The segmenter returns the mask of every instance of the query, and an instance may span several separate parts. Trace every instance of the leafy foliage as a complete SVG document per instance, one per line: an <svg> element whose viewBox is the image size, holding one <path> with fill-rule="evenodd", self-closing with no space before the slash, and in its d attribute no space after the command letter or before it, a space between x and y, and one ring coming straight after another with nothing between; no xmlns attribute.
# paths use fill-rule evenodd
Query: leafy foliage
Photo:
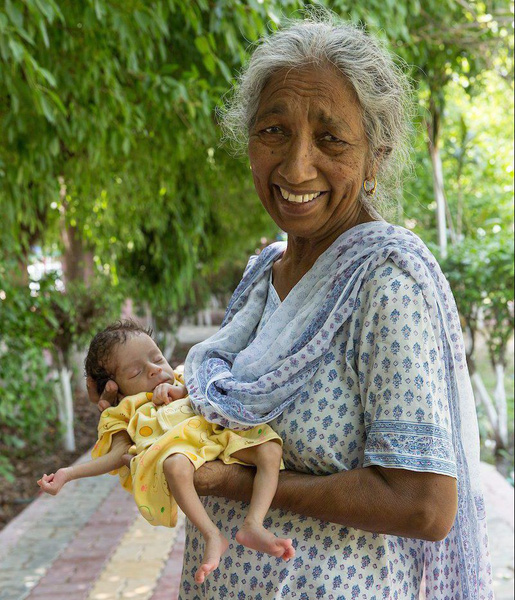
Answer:
<svg viewBox="0 0 515 600"><path fill-rule="evenodd" d="M217 243L216 232L224 231L223 214L212 209L213 197L228 202L228 182L241 178L243 166L227 159L218 147L218 133L213 118L214 108L244 56L245 40L254 40L264 31L268 19L277 20L275 3L243 2L235 0L214 2L130 1L89 0L81 3L60 3L49 0L27 0L22 7L7 0L4 12L0 12L0 55L4 68L0 72L0 87L7 89L0 118L6 142L0 149L0 204L5 207L2 236L6 248L20 242L26 247L37 239L58 242L62 219L76 230L97 257L97 263L116 279L137 279L139 296L154 305L172 309L189 300L188 291L199 262L224 254L225 246ZM277 2L284 11L300 7L300 2ZM240 194L237 207L257 202ZM59 181L64 182L67 192L63 198Z"/></svg>
<svg viewBox="0 0 515 600"><path fill-rule="evenodd" d="M49 367L42 349L49 352L55 323L50 307L44 295L32 296L27 286L12 285L11 269L18 266L10 264L0 266L0 391L1 395L0 408L0 448L21 448L27 443L41 443L46 425L56 419L56 408L53 392L53 383L50 377Z"/></svg>
<svg viewBox="0 0 515 600"><path fill-rule="evenodd" d="M460 314L463 318L463 324L470 332L473 344L477 331L481 326L486 338L492 364L499 363L505 365L507 345L513 334L514 320L514 278L515 272L513 260L514 242L510 231L499 231L493 235L484 235L476 239L469 239L455 246L448 257L439 261L454 293Z"/></svg>

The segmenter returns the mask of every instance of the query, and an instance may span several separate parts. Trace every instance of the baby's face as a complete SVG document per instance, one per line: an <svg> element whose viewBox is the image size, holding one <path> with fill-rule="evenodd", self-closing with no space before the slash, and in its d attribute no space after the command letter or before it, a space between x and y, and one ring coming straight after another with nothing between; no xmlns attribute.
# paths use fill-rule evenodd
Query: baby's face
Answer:
<svg viewBox="0 0 515 600"><path fill-rule="evenodd" d="M155 343L148 335L142 333L132 336L124 343L115 347L109 362L110 369L114 374L114 378L121 392L126 396L132 395L143 392L153 392L156 386L167 381L173 385L174 378L173 369L168 363Z"/></svg>

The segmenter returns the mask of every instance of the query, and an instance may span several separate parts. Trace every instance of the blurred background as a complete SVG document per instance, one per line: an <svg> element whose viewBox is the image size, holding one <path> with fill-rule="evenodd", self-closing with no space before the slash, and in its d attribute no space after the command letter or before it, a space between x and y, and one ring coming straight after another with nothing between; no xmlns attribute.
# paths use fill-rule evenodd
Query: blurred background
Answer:
<svg viewBox="0 0 515 600"><path fill-rule="evenodd" d="M264 212L254 191L246 158L235 158L222 142L214 113L245 60L249 45L312 2L288 0L117 0L4 0L0 5L0 528L37 495L36 477L83 454L95 441L98 413L86 400L82 359L91 335L118 316L132 316L153 327L158 341L173 365L183 361L192 340L180 330L219 325L227 302L250 255L282 235ZM436 254L452 286L461 315L480 424L483 460L495 465L513 486L513 299L513 3L509 0L361 0L317 2L374 33L408 65L417 104L412 172L407 174L403 193L390 208L389 219L418 233Z"/></svg>

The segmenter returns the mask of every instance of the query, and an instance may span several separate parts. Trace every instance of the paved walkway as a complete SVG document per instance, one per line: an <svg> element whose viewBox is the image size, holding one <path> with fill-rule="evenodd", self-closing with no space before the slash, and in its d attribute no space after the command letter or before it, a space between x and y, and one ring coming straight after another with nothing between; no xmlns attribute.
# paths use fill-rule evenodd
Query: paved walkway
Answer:
<svg viewBox="0 0 515 600"><path fill-rule="evenodd" d="M184 544L184 520L181 516L175 530L151 527L139 514L131 497L117 484L117 478L106 475L98 478L75 481L67 485L57 497L42 495L9 524L0 534L0 600L177 600ZM485 488L497 600L513 600L513 498L513 489L490 465L483 465L482 473Z"/></svg>

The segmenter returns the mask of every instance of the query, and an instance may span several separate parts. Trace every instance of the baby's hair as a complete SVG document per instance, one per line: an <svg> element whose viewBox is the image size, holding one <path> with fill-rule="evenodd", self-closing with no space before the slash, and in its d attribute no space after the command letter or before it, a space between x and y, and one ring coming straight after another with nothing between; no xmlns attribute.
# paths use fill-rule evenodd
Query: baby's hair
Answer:
<svg viewBox="0 0 515 600"><path fill-rule="evenodd" d="M103 330L95 335L90 344L85 361L85 375L92 378L96 385L98 395L102 394L108 381L114 377L113 373L108 371L107 366L108 359L111 355L114 348L118 345L123 344L129 339L136 335L145 334L152 338L153 333L152 329L143 327L131 319L124 319L112 323Z"/></svg>

